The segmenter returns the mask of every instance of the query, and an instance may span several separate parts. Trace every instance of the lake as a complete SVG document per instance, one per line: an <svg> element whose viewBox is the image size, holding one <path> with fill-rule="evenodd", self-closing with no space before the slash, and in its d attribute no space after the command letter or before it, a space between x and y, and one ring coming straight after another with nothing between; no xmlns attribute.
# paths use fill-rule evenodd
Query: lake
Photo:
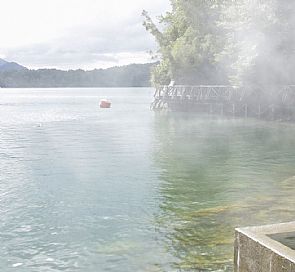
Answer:
<svg viewBox="0 0 295 272"><path fill-rule="evenodd" d="M90 272L105 271L117 272L128 271L232 271L234 227L283 222L294 220L295 204L295 178L295 125L251 120L223 119L186 113L152 112L149 107L153 97L153 88L94 89L78 89L0 89L0 272L19 271L23 272L84 271ZM111 109L100 109L98 105L101 98L109 98L113 103Z"/></svg>

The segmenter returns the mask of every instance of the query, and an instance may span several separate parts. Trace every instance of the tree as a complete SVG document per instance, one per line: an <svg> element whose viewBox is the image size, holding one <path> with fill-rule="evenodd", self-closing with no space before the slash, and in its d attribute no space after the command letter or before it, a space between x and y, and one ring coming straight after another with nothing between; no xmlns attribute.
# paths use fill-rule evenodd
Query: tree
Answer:
<svg viewBox="0 0 295 272"><path fill-rule="evenodd" d="M167 77L174 80L178 83L194 84L223 83L224 81L223 71L217 62L217 58L222 44L222 35L220 35L220 29L218 25L220 1L203 1L181 0L171 0L172 10L160 18L160 24L165 25L162 33L144 10L143 15L145 18L144 25L149 32L155 37L159 45L159 52L162 58L161 63L153 70L153 79L155 84L162 84L167 81ZM166 77L162 75L167 71Z"/></svg>
<svg viewBox="0 0 295 272"><path fill-rule="evenodd" d="M153 70L153 80L155 84L166 84L171 78L179 84L230 84L239 86L244 85L271 85L294 84L293 74L295 63L292 59L295 51L295 21L292 16L295 10L295 2L286 0L238 0L234 1L218 0L205 1L201 0L171 0L172 11L161 17L159 23L163 30L161 32L145 11L143 14L145 18L144 26L157 40L161 57L161 63Z"/></svg>

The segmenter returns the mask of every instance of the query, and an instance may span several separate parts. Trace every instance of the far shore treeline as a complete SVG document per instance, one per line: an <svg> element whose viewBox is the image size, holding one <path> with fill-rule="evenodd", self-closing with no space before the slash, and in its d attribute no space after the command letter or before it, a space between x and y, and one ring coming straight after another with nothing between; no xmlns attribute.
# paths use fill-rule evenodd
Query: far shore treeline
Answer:
<svg viewBox="0 0 295 272"><path fill-rule="evenodd" d="M54 69L47 69L29 70L14 63L13 67L9 66L9 68L1 70L1 65L0 68L0 87L5 88L13 88L58 87L147 87L151 86L150 79L151 69L156 63L138 64L132 64L124 66L108 68L109 69L97 69L89 71L80 70L73 70L65 71Z"/></svg>
<svg viewBox="0 0 295 272"><path fill-rule="evenodd" d="M295 1L287 0L238 0L234 1L222 0L171 0L172 10L161 16L157 22L153 21L147 12L143 10L144 26L156 39L160 49L154 55L159 55L161 59L160 64L153 69L152 78L154 84L168 84L172 79L178 84L208 84L212 85L227 84L239 86L251 85L263 87L278 85L291 85L295 83Z"/></svg>

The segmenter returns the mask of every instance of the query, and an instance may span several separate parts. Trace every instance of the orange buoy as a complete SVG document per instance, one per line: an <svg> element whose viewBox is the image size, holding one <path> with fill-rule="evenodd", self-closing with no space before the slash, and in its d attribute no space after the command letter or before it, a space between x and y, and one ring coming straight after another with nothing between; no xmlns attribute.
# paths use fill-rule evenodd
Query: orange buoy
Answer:
<svg viewBox="0 0 295 272"><path fill-rule="evenodd" d="M100 108L110 108L111 106L111 102L105 99L101 99L103 100L100 100Z"/></svg>

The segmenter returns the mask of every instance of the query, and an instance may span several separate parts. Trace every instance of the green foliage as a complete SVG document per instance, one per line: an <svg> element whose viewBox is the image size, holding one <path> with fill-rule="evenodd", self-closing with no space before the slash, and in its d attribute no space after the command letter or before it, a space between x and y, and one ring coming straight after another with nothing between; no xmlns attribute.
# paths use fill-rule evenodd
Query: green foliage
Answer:
<svg viewBox="0 0 295 272"><path fill-rule="evenodd" d="M295 10L295 5L293 1L283 0L256 0L252 1L244 0L229 1L225 0L214 0L210 1L198 0L170 0L172 10L159 18L159 26L155 24L145 11L143 14L145 18L144 26L157 40L161 57L161 63L153 72L153 84L162 84L170 80L175 80L177 84L224 84L243 85L256 84L260 85L283 84L294 84L294 80L292 75L295 68L295 62L291 61L295 50L295 21L292 16Z"/></svg>
<svg viewBox="0 0 295 272"><path fill-rule="evenodd" d="M144 25L149 32L154 35L159 45L159 53L161 54L165 69L168 71L167 75L170 80L176 80L177 83L200 83L204 84L212 82L217 83L221 78L216 63L216 56L219 52L219 45L221 41L217 23L218 15L217 11L219 7L215 1L195 1L175 0L171 1L172 7L172 11L161 17L160 23L164 25L162 33L152 21L145 11L143 14L145 18ZM159 72L163 74L163 69L155 69L153 72L153 80L155 84L161 84L164 82L156 80L164 78L156 74Z"/></svg>
<svg viewBox="0 0 295 272"><path fill-rule="evenodd" d="M153 63L151 64L133 64L125 66L105 69L96 69L91 71L77 70L62 71L54 69L25 70L4 71L0 71L0 87L79 87L145 87L150 86L150 79L151 69L157 64Z"/></svg>
<svg viewBox="0 0 295 272"><path fill-rule="evenodd" d="M169 65L170 64L166 61L162 61L162 62L155 66L152 70L152 83L156 84L168 85L171 79Z"/></svg>

